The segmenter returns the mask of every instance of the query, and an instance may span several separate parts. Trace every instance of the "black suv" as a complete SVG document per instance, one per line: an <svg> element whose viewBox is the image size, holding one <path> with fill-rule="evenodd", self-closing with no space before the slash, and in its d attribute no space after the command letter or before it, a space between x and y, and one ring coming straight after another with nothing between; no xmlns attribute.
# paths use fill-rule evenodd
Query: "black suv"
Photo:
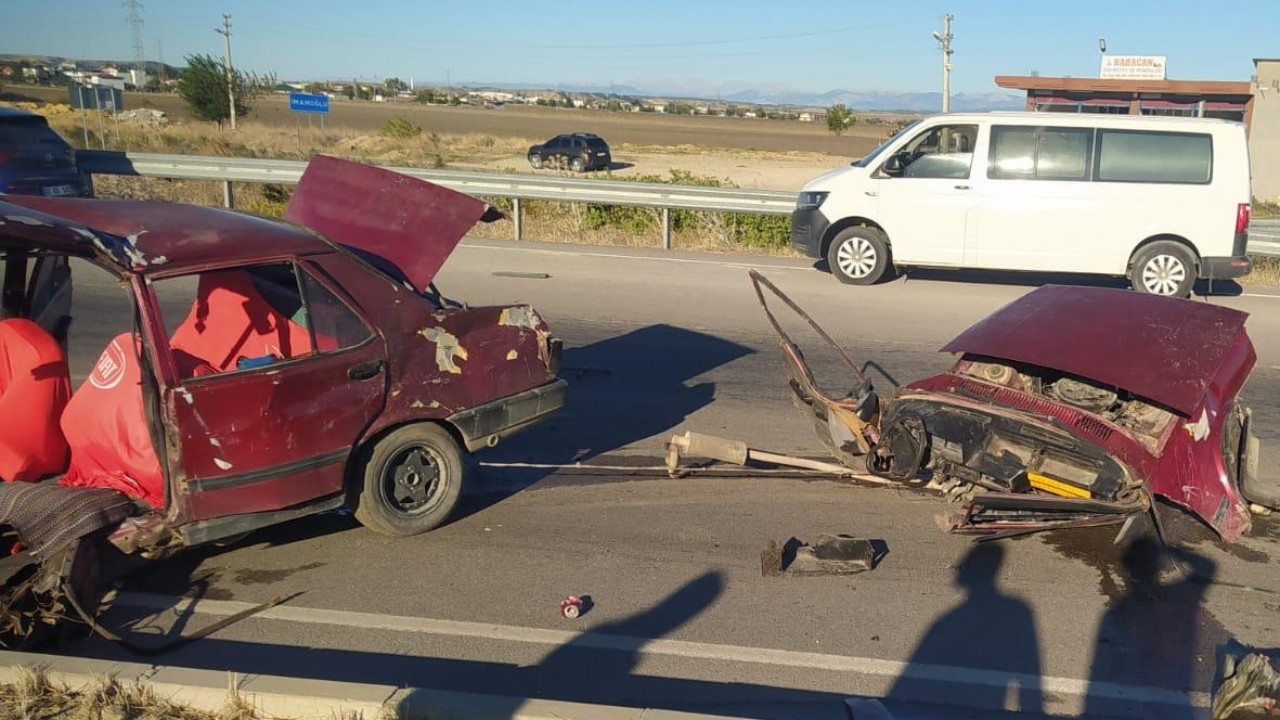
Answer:
<svg viewBox="0 0 1280 720"><path fill-rule="evenodd" d="M542 144L530 147L528 153L529 162L534 169L540 169L544 167L568 167L571 171L579 172L595 169L608 169L611 163L611 154L608 144L599 136L589 133L574 133L560 135Z"/></svg>
<svg viewBox="0 0 1280 720"><path fill-rule="evenodd" d="M49 127L45 118L37 114L10 107L0 107L0 194L24 194L54 196L91 196L93 189L89 176L78 169L74 149L61 137Z"/></svg>

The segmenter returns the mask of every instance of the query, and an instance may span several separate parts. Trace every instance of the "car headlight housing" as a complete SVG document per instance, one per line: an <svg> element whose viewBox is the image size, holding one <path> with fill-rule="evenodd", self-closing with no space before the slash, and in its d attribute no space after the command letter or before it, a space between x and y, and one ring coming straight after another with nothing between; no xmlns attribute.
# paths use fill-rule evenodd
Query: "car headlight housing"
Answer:
<svg viewBox="0 0 1280 720"><path fill-rule="evenodd" d="M797 209L815 209L821 206L830 193L826 191L804 191L799 194L797 201Z"/></svg>

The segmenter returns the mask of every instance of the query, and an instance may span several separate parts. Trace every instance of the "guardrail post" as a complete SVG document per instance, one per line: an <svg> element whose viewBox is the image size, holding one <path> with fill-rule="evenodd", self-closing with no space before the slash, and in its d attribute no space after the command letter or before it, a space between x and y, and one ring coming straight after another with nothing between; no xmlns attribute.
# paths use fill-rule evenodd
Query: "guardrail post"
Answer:
<svg viewBox="0 0 1280 720"><path fill-rule="evenodd" d="M514 240L519 242L522 238L522 228L521 205L519 197L513 198L512 211L514 226Z"/></svg>
<svg viewBox="0 0 1280 720"><path fill-rule="evenodd" d="M224 207L229 208L234 208L234 192L231 180L222 180L224 200Z"/></svg>
<svg viewBox="0 0 1280 720"><path fill-rule="evenodd" d="M671 250L671 232L670 209L665 207L662 210L662 246L664 250Z"/></svg>

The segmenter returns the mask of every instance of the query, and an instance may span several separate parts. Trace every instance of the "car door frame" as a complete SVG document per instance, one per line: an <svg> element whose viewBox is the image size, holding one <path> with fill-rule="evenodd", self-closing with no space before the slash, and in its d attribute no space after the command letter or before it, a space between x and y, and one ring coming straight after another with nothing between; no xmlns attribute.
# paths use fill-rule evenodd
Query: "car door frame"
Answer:
<svg viewBox="0 0 1280 720"><path fill-rule="evenodd" d="M172 524L183 526L188 543L194 544L314 512L316 502L333 508L345 503L348 461L358 452L360 442L385 407L388 390L387 343L377 324L359 310L358 304L329 278L299 257L278 257L246 264L222 263L183 268L177 272L149 275L137 292L148 342L143 343L150 355L157 385L152 405L158 405L163 445L156 450L167 477L166 494L167 515ZM381 385L376 406L346 447L289 462L257 467L223 467L227 476L246 478L242 486L260 490L275 483L279 501L240 512L213 512L199 503L218 488L201 487L220 476L191 478L184 452L183 430L190 430L178 409L179 403L194 407L197 395L190 390L193 383L217 386L265 376L300 367L316 371L321 363L344 370L369 362L372 354L382 369L376 376ZM229 270L287 262L334 294L370 332L365 341L330 352L317 352L264 366L195 378L180 378L154 287L155 281L219 270ZM218 448L222 441L213 432L207 436L211 445ZM197 406L192 417L203 423Z"/></svg>

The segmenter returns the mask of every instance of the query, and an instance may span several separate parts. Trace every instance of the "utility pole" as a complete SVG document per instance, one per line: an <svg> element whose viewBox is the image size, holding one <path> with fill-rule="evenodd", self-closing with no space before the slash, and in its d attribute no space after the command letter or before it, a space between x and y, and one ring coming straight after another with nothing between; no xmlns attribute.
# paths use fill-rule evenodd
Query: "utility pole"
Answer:
<svg viewBox="0 0 1280 720"><path fill-rule="evenodd" d="M953 51L951 45L953 37L951 30L951 24L954 17L950 14L945 14L943 20L943 27L941 32L936 31L932 33L933 38L938 41L942 56L943 78L942 101L942 113L950 112L950 76L952 68L951 57Z"/></svg>
<svg viewBox="0 0 1280 720"><path fill-rule="evenodd" d="M228 87L230 130L236 130L235 91L234 74L231 51L231 15L223 13L223 28L215 28L215 32L223 35L225 39L225 59L227 83Z"/></svg>
<svg viewBox="0 0 1280 720"><path fill-rule="evenodd" d="M146 84L141 82L141 77L145 72L145 66L144 49L142 35L143 20L141 14L144 6L137 0L127 0L122 4L127 13L126 20L131 30L134 67L138 74L133 78L135 85Z"/></svg>

